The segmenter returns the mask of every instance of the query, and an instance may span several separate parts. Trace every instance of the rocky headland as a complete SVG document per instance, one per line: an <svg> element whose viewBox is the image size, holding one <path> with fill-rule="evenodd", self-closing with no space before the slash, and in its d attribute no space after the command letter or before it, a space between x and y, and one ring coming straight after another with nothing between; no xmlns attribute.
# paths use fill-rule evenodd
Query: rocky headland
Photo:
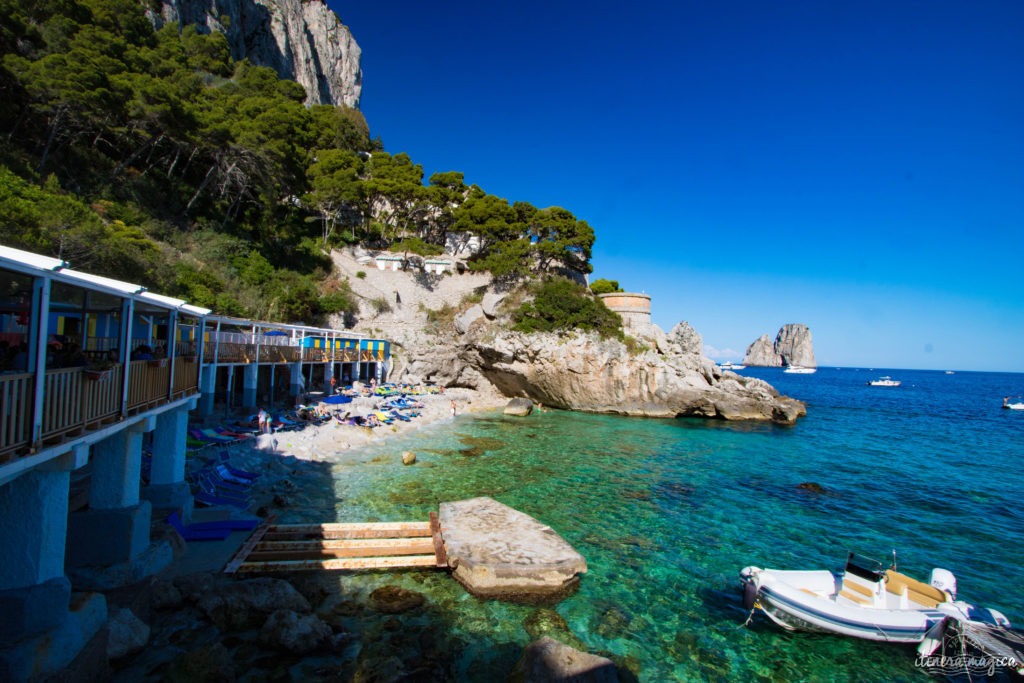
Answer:
<svg viewBox="0 0 1024 683"><path fill-rule="evenodd" d="M777 333L773 343L766 333L753 342L747 349L743 364L747 366L771 367L796 366L815 368L816 364L814 356L811 332L807 326L802 324L785 324Z"/></svg>
<svg viewBox="0 0 1024 683"><path fill-rule="evenodd" d="M666 418L687 417L769 421L790 425L806 413L804 403L781 395L765 381L722 370L703 354L700 335L686 322L679 323L667 334L653 324L632 333L636 339L603 339L592 333L522 333L509 331L511 311L523 300L521 291L497 286L482 275L438 275L361 268L350 254L335 253L335 262L342 273L362 271L364 276L349 278L354 292L363 298L356 329L383 331L393 340L391 378L398 381L433 381L449 387L465 387L492 395L528 398L552 407L589 412ZM402 303L384 308L379 303L382 298Z"/></svg>
<svg viewBox="0 0 1024 683"><path fill-rule="evenodd" d="M307 95L306 104L344 105L358 109L362 85L361 50L348 29L326 3L301 0L159 0L147 8L147 16L157 29L168 23L176 23L183 27L193 25L202 33L217 31L226 36L233 60L247 59L254 64L274 69L280 77L296 81L304 87Z"/></svg>

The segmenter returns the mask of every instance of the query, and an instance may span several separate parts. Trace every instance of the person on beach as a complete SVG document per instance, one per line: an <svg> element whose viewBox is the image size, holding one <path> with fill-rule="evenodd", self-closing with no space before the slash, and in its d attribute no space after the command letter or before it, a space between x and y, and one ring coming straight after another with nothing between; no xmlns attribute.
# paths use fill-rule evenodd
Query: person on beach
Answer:
<svg viewBox="0 0 1024 683"><path fill-rule="evenodd" d="M548 412L544 408L542 403L538 402L537 406L538 412Z"/></svg>
<svg viewBox="0 0 1024 683"><path fill-rule="evenodd" d="M333 376L332 375L330 382L331 389L331 393L333 396L336 392L337 384L337 379Z"/></svg>
<svg viewBox="0 0 1024 683"><path fill-rule="evenodd" d="M450 403L450 410L451 414L453 417L455 416L457 411L456 404L454 400L453 399Z"/></svg>
<svg viewBox="0 0 1024 683"><path fill-rule="evenodd" d="M260 433L264 433L268 434L271 433L269 414L261 408L258 414L258 425Z"/></svg>

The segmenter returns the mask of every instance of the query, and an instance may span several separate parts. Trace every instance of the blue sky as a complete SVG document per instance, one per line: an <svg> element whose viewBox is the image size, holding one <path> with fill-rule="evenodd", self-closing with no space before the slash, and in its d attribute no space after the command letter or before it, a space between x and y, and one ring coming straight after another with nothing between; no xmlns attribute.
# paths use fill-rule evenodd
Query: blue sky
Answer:
<svg viewBox="0 0 1024 683"><path fill-rule="evenodd" d="M765 2L581 3L345 3L329 1L363 49L364 88L361 108L390 153L405 151L429 173L456 169L490 193L540 206L561 205L592 224L597 234L593 276L617 279L625 289L652 294L652 318L665 329L687 319L714 349L741 352L757 337L792 321L810 325L820 365L1024 371L1024 3L1014 0L824 3L816 1Z"/></svg>

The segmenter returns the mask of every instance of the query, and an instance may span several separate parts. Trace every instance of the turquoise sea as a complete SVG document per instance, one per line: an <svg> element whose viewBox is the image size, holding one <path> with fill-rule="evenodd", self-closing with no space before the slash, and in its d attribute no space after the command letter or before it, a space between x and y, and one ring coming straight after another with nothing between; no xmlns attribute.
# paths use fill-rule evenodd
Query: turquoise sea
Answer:
<svg viewBox="0 0 1024 683"><path fill-rule="evenodd" d="M588 650L609 655L640 680L928 680L914 665L914 648L821 635L784 633L761 616L745 629L737 574L746 564L782 568L839 568L850 549L888 561L895 549L900 570L926 580L931 567L942 566L956 573L961 598L1002 610L1014 624L1024 625L1024 510L1020 476L1024 455L1024 413L1000 409L1002 396L1024 393L1024 374L822 368L815 375L787 375L772 369L746 370L808 404L808 416L794 427L698 420L660 420L592 415L555 411L515 419L495 413L462 416L360 454L357 462L333 467L333 493L302 515L346 521L423 519L441 501L488 495L547 522L585 556L590 566L577 593L553 607ZM353 668L373 657L398 657L404 668L430 678L503 680L531 638L525 625L559 620L535 607L476 600L441 572L339 576L342 593L357 597L382 584L397 584L426 594L427 606L394 619L354 610L347 625L357 636L348 654ZM865 382L884 374L903 381L899 388L868 387ZM403 468L400 451L414 450L419 463ZM820 484L823 494L797 488L803 482Z"/></svg>

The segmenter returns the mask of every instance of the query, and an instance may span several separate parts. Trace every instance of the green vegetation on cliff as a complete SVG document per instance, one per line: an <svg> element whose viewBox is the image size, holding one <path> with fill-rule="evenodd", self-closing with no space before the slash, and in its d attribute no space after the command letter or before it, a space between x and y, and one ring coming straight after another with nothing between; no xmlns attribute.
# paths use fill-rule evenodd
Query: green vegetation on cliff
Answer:
<svg viewBox="0 0 1024 683"><path fill-rule="evenodd" d="M231 60L225 37L171 25L155 32L136 0L0 0L0 243L69 259L78 268L140 283L167 294L176 294L221 313L313 322L327 313L352 308L351 292L331 275L329 247L357 243L423 255L439 254L450 232L467 231L479 237L482 248L469 265L502 276L525 275L558 267L588 273L594 230L565 209L510 202L466 184L460 172L435 173L424 186L422 167L404 154L385 153L359 112L343 106L303 106L304 89L266 69Z"/></svg>
<svg viewBox="0 0 1024 683"><path fill-rule="evenodd" d="M556 332L570 330L597 331L602 337L622 337L620 316L606 307L600 300L588 295L584 287L567 279L555 278L545 281L537 287L534 298L522 304L513 317L515 322L513 329L523 332Z"/></svg>

